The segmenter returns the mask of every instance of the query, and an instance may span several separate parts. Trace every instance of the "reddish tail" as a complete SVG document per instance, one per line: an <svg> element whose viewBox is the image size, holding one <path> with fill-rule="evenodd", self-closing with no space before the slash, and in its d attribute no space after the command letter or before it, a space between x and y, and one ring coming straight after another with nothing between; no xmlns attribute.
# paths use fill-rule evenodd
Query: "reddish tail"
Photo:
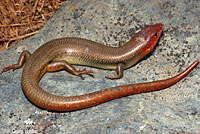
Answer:
<svg viewBox="0 0 200 134"><path fill-rule="evenodd" d="M109 88L91 93L80 96L78 97L81 97L90 98L90 99L83 101L85 105L80 108L83 108L90 107L107 101L122 97L134 94L142 93L147 92L154 91L166 88L176 83L182 79L189 73L198 65L199 61L196 60L196 61L189 66L186 70L179 74L173 77L168 79L151 82L144 83L132 84L120 86Z"/></svg>
<svg viewBox="0 0 200 134"><path fill-rule="evenodd" d="M128 85L135 88L134 93L132 94L147 92L158 90L169 87L170 86L178 82L191 72L199 63L200 62L196 60L196 61L191 64L186 70L181 73L173 77L168 79L162 80L151 82L144 83L134 84Z"/></svg>

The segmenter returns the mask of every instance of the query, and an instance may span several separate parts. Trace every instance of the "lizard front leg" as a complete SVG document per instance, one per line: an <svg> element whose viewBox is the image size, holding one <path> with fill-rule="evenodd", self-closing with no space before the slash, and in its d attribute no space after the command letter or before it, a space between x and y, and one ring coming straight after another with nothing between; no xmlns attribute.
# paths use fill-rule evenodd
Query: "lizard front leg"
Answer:
<svg viewBox="0 0 200 134"><path fill-rule="evenodd" d="M123 77L123 73L125 68L125 64L121 63L120 62L117 66L116 73L117 71L117 75L111 76L104 76L108 79L119 79Z"/></svg>

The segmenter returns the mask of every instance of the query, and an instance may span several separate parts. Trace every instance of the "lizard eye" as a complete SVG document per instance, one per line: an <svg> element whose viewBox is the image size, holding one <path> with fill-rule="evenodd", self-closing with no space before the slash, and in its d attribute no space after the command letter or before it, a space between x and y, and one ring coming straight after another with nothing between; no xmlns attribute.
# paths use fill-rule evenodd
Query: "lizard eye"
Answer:
<svg viewBox="0 0 200 134"><path fill-rule="evenodd" d="M152 36L152 40L156 40L158 36L158 33L156 33Z"/></svg>
<svg viewBox="0 0 200 134"><path fill-rule="evenodd" d="M157 37L158 35L158 33L156 33L155 32L154 37Z"/></svg>

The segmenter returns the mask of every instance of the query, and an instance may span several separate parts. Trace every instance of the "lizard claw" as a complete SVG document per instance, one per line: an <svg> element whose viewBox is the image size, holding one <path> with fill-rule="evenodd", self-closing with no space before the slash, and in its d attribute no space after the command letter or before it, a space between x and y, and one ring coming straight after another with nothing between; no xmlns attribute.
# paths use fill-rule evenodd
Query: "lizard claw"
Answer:
<svg viewBox="0 0 200 134"><path fill-rule="evenodd" d="M82 79L84 79L82 75L85 74L89 76L94 77L93 72L94 71L89 70L88 72L85 68L82 70L79 69L77 73L78 73L77 76L78 76Z"/></svg>
<svg viewBox="0 0 200 134"><path fill-rule="evenodd" d="M15 70L21 67L22 66L20 66L17 64L12 64L12 65L5 67L4 67L0 73L1 74L4 72L11 70L14 72Z"/></svg>
<svg viewBox="0 0 200 134"><path fill-rule="evenodd" d="M1 74L4 72L8 71L12 69L14 72L15 67L14 69L14 65L9 65L11 66L4 67L0 73Z"/></svg>

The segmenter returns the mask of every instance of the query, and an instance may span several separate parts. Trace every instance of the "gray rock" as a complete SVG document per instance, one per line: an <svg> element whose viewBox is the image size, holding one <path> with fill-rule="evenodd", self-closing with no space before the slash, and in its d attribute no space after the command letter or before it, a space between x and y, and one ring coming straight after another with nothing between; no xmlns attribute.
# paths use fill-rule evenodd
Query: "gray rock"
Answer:
<svg viewBox="0 0 200 134"><path fill-rule="evenodd" d="M18 49L24 46L26 50L32 52L46 42L57 38L66 37L80 37L92 40L106 45L117 46L119 41L127 41L138 31L150 24L161 23L165 25L164 33L154 51L133 67L125 71L125 76L119 80L107 80L104 76L109 73L114 73L106 70L92 69L95 73L95 79L86 76L85 80L69 75L66 71L62 71L55 73L47 73L38 84L46 91L53 94L66 96L79 95L123 84L138 83L168 78L178 74L196 59L200 60L200 31L199 27L200 15L200 1L178 0L154 0L148 1L118 0L114 1L102 0L86 0L82 1L74 0L64 4L45 25L38 34L18 43L17 45L9 48L0 54L0 68L17 62L19 54ZM126 97L118 99L90 108L72 112L59 113L46 111L32 105L23 94L21 86L21 75L22 69L19 69L14 72L10 71L0 75L0 132L7 133L55 133L59 134L66 133L75 134L73 133L88 134L105 133L109 134L130 133L200 133L200 71L197 67L183 80L171 87L161 91L141 94ZM69 9L71 5L76 5L74 10Z"/></svg>

